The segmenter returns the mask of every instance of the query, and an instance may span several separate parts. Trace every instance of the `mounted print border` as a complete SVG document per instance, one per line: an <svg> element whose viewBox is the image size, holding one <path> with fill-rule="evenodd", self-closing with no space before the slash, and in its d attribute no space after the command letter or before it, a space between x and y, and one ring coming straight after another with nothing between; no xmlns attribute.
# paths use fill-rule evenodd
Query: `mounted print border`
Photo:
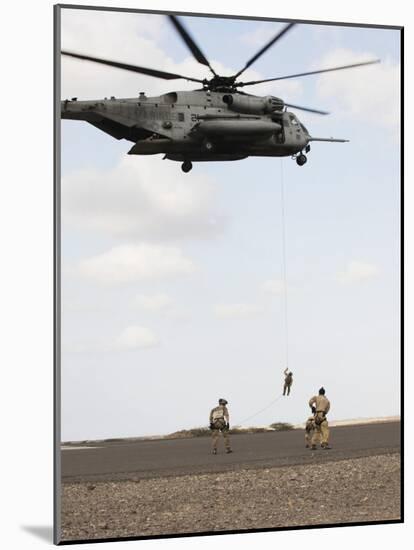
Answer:
<svg viewBox="0 0 414 550"><path fill-rule="evenodd" d="M54 544L67 544L395 523L404 522L403 401L403 125L404 27L260 17L177 12L71 5L54 6L54 194L55 201Z"/></svg>

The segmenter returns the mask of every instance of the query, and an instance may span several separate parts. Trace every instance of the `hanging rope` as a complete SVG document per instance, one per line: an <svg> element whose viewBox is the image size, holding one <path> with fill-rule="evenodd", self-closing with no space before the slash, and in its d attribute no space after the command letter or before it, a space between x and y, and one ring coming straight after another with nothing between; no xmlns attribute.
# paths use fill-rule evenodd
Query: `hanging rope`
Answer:
<svg viewBox="0 0 414 550"><path fill-rule="evenodd" d="M285 353L286 367L289 368L289 343L288 320L288 295L287 282L286 239L285 201L284 192L284 183L283 160L281 159L280 195L282 230L282 271L283 277L284 299L284 313L285 335ZM247 421L255 417L261 413L269 409L273 405L280 400L284 396L280 395L273 400L266 406L235 425L242 425Z"/></svg>
<svg viewBox="0 0 414 550"><path fill-rule="evenodd" d="M268 409L274 404L282 398L283 396L280 395L276 398L264 408L258 411L252 415L244 419L235 425L239 426L243 425L246 421L251 419L253 418L262 412L263 412Z"/></svg>
<svg viewBox="0 0 414 550"><path fill-rule="evenodd" d="M284 181L283 160L281 159L281 181L280 185L281 205L282 234L282 270L283 276L284 298L284 306L285 328L285 349L286 367L289 368L289 343L288 320L288 298L286 256L286 233L285 210L284 185Z"/></svg>

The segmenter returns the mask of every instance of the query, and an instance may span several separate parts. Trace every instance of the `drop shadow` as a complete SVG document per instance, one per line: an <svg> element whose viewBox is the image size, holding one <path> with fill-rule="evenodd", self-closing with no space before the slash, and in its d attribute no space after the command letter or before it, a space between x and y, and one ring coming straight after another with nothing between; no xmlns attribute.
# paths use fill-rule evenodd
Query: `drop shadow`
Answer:
<svg viewBox="0 0 414 550"><path fill-rule="evenodd" d="M40 539L53 544L53 526L33 526L21 525L21 529L31 534Z"/></svg>

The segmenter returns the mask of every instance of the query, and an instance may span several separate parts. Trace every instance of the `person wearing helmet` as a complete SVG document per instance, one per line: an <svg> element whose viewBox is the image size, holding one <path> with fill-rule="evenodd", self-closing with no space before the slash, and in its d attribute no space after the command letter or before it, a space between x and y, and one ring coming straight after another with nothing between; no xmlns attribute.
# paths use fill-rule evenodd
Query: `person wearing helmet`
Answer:
<svg viewBox="0 0 414 550"><path fill-rule="evenodd" d="M212 453L217 454L218 441L220 433L221 432L223 436L226 452L227 454L232 452L228 433L229 429L229 413L227 407L228 401L220 397L219 401L219 405L211 410L209 418L210 427L212 434Z"/></svg>
<svg viewBox="0 0 414 550"><path fill-rule="evenodd" d="M293 382L293 373L291 372L286 368L284 371L285 378L284 381L283 395L285 396L287 392L288 397L289 396L291 387Z"/></svg>
<svg viewBox="0 0 414 550"><path fill-rule="evenodd" d="M330 402L325 395L325 389L321 386L317 396L313 396L309 401L309 405L311 408L314 415L315 430L312 439L311 449L315 451L318 437L319 435L321 438L321 447L324 449L330 449L329 442L329 431L328 422L326 417L330 409Z"/></svg>

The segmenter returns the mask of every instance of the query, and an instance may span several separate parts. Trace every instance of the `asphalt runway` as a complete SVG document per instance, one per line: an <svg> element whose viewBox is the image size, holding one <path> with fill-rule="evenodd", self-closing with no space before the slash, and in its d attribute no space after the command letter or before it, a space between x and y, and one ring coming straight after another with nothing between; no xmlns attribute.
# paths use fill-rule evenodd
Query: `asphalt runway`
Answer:
<svg viewBox="0 0 414 550"><path fill-rule="evenodd" d="M166 440L125 440L91 443L71 447L66 445L61 452L62 481L67 482L71 481L130 480L196 473L221 472L243 468L265 468L290 465L314 463L390 453L400 451L400 421L370 424L336 427L330 429L330 443L333 449L312 451L305 448L304 430L297 430L251 434L238 434L230 436L233 453L225 455L223 441L219 441L219 451L217 455L211 455L211 439L206 437Z"/></svg>

